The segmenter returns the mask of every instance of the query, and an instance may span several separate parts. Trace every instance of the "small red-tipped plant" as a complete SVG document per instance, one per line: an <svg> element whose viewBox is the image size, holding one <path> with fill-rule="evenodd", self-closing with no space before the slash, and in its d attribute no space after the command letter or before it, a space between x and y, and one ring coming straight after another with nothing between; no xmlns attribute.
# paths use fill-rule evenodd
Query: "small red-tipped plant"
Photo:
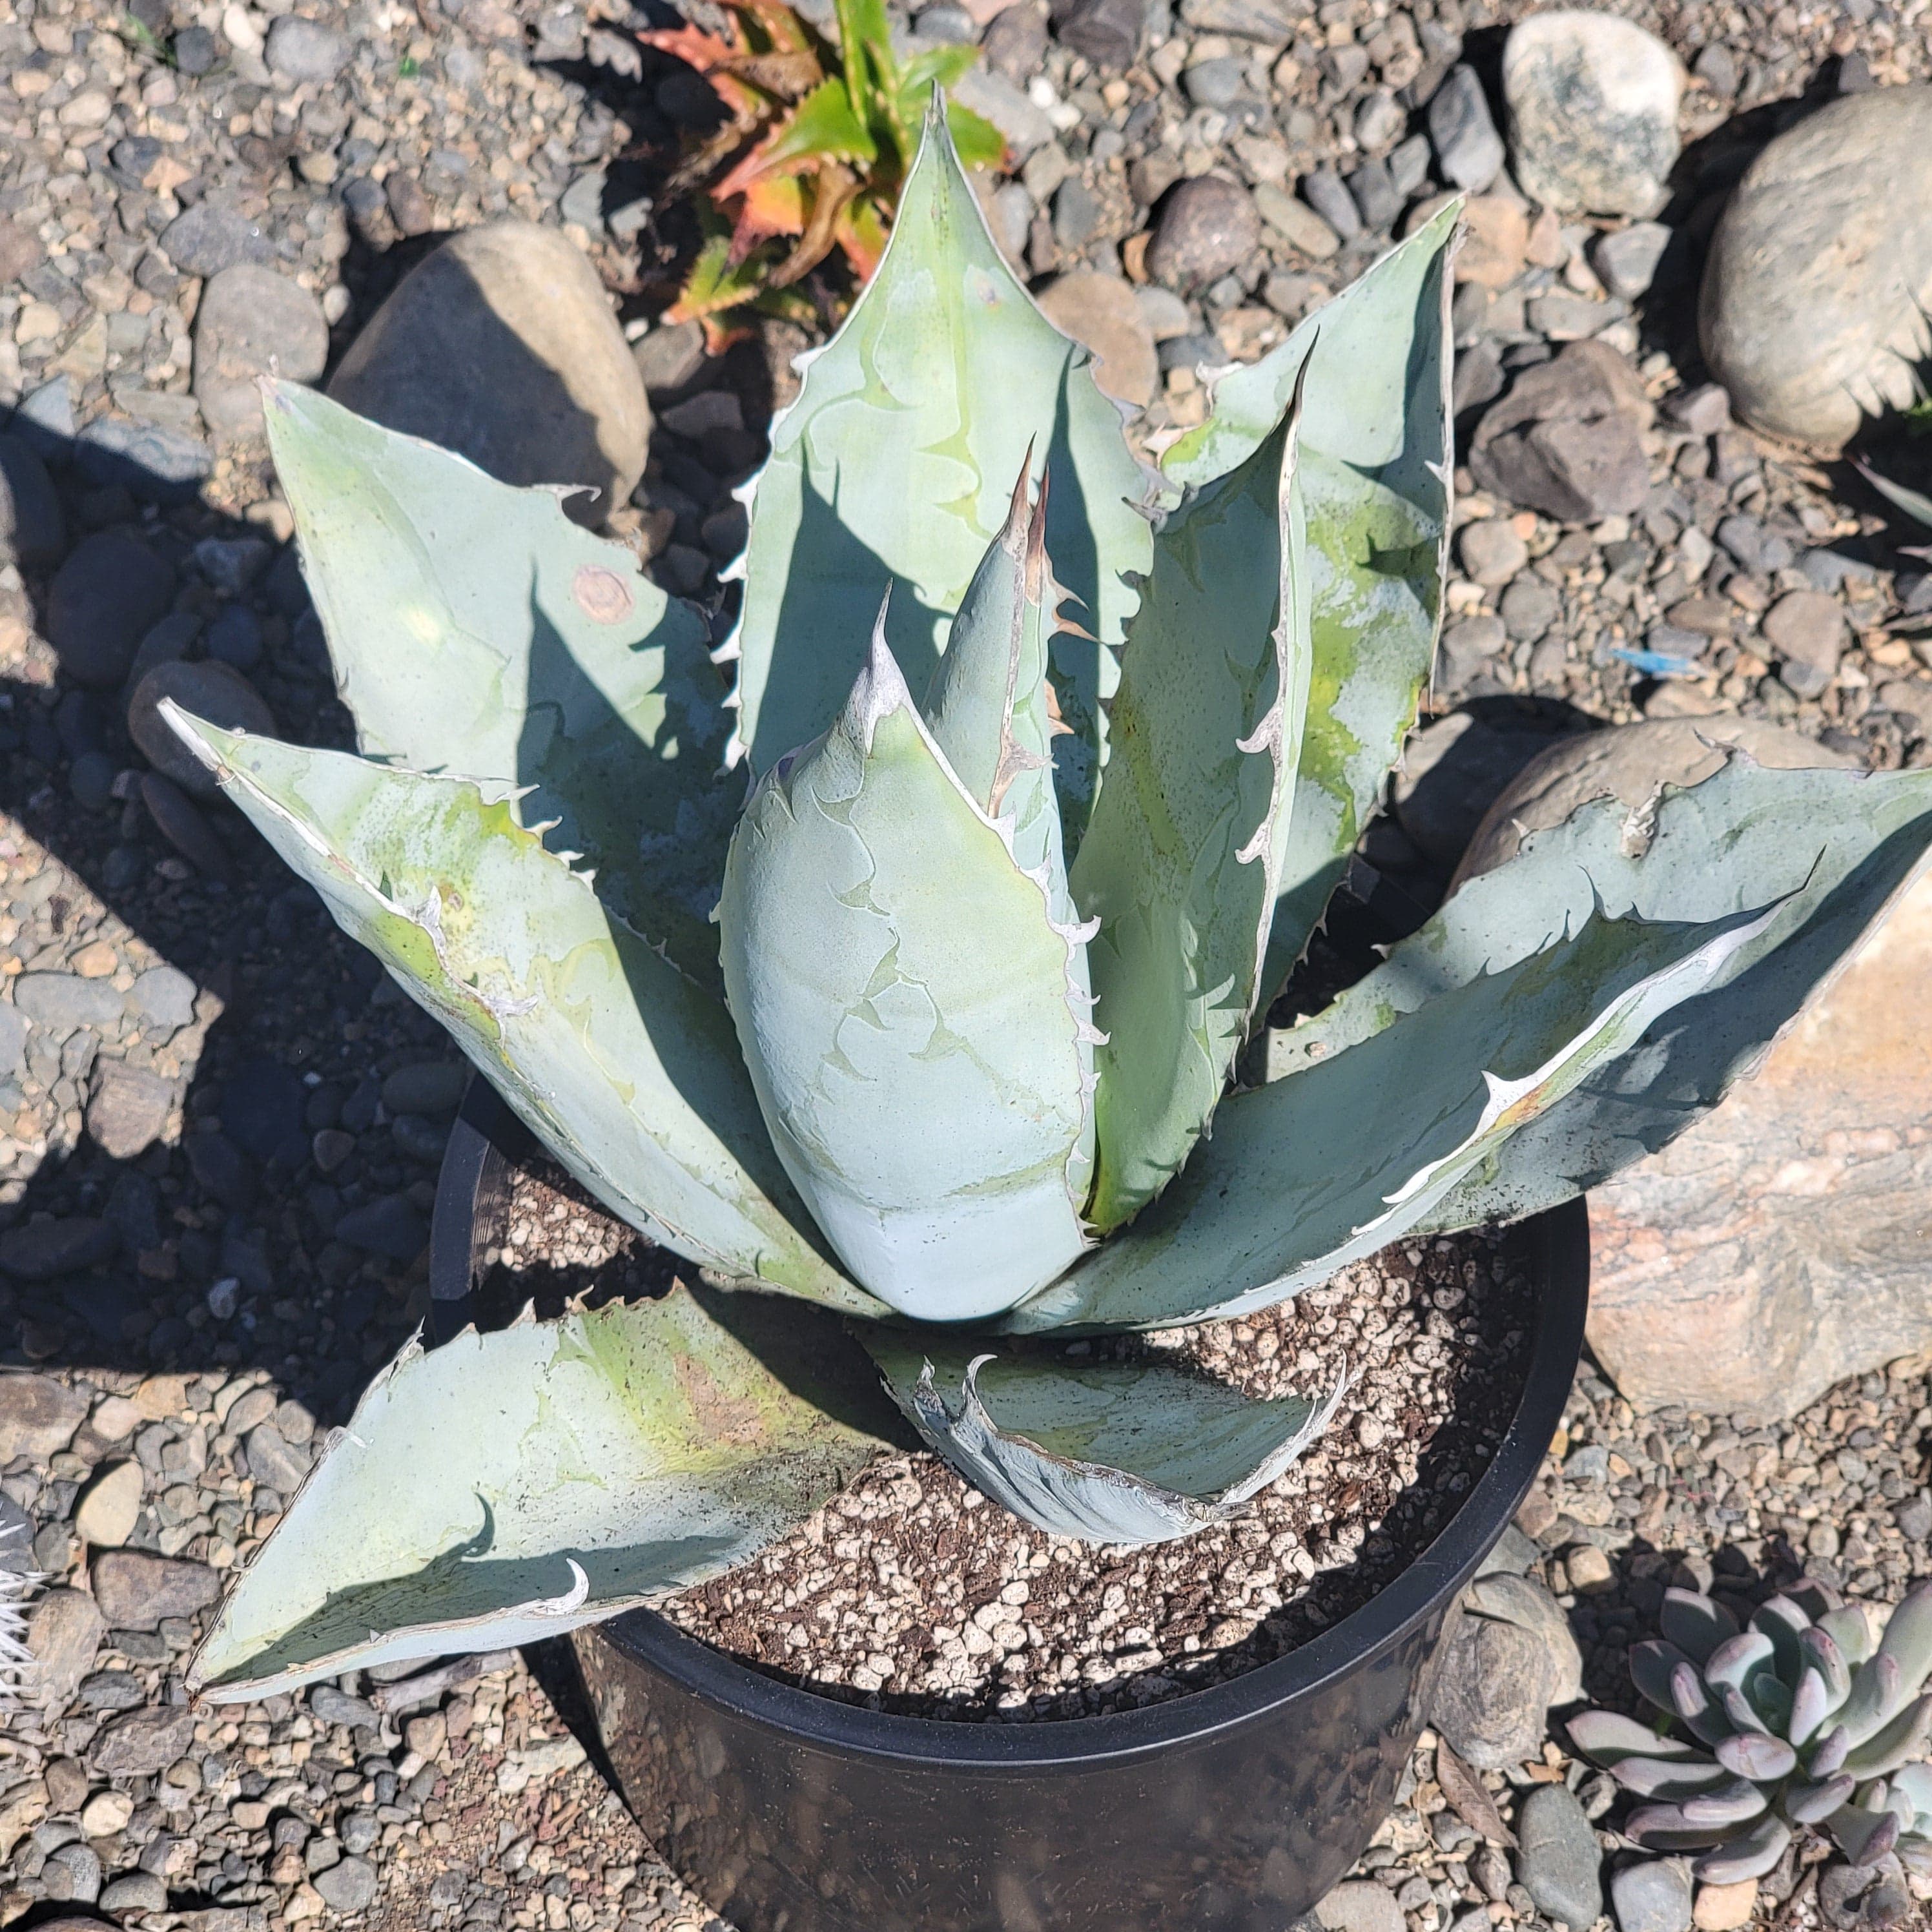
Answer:
<svg viewBox="0 0 1932 1932"><path fill-rule="evenodd" d="M708 80L729 118L682 160L668 185L670 195L700 189L704 243L668 320L699 320L715 351L734 334L736 310L789 313L802 299L786 293L837 249L861 284L877 266L914 154L931 89L951 89L976 58L971 46L934 47L901 64L893 50L883 0L838 0L836 45L781 0L727 0L729 38L692 25L641 34L645 44L684 61ZM961 158L969 167L996 165L1005 157L1003 136L980 116L949 101L947 118Z"/></svg>

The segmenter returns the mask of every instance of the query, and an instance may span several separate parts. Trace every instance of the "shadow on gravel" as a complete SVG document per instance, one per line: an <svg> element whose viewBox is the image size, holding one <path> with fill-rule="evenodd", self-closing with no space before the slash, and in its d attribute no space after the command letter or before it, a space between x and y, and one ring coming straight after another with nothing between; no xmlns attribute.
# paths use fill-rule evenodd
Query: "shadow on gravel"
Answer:
<svg viewBox="0 0 1932 1932"><path fill-rule="evenodd" d="M181 1091L182 1137L116 1160L85 1130L67 1154L51 1148L0 1220L11 1267L0 1274L0 1369L50 1367L139 1375L265 1369L326 1424L343 1419L363 1382L409 1332L435 1166L427 1144L406 1152L379 1126L381 1077L398 1065L448 1057L435 1024L407 1004L235 811L153 770L128 734L128 689L150 664L124 683L0 679L0 804L138 940L194 982L194 1016L109 1015L112 979L64 978L55 1018L26 1027L16 1066L0 1062L0 1108L11 1121L24 1078L91 1112L107 1064L153 1060ZM134 535L166 563L166 596L187 612L171 650L200 658L216 643L267 699L280 730L299 741L347 748L352 741L292 550L258 526L208 508L128 455L108 466L84 444L15 418L56 479L72 548L106 531ZM343 1244L334 1232L350 1210L376 1199L400 1202L384 1250ZM48 968L94 915L83 897L56 886L38 894L56 938ZM316 1132L347 1129L353 1150L327 1175L313 1154ZM63 1233L22 1264L19 1235L42 1216ZM49 628L50 580L30 577L26 599L40 634ZM229 1318L210 1309L209 1291L226 1280L236 1288ZM15 856L6 897L34 895ZM112 602L119 586L67 586ZM23 950L22 978L38 970Z"/></svg>
<svg viewBox="0 0 1932 1932"><path fill-rule="evenodd" d="M80 1232L74 1264L0 1271L0 1372L79 1370L124 1392L156 1373L203 1376L212 1384L256 1369L327 1426L346 1420L362 1387L427 1313L428 1236L445 1118L389 1119L381 1101L386 1075L453 1058L441 1029L406 1000L231 806L190 794L151 768L126 727L131 680L92 688L62 674L52 682L0 676L0 806L78 884L42 896L59 943L94 920L89 893L139 942L194 982L193 1018L158 1039L183 1060L179 1144L159 1139L124 1160L108 1154L86 1129L69 1152L50 1151L0 1217L0 1240L38 1222ZM291 545L199 502L167 502L167 481L132 465L105 480L82 473L73 439L38 431L34 443L58 484L71 546L96 531L124 530L168 560L203 634L223 610L247 609L256 620L260 654L243 667L291 739L347 749L353 742ZM0 1116L10 1122L20 1080L73 1082L76 1107L90 1108L99 1069L140 1049L140 1015L101 1025L30 1025L16 1068L0 1032ZM566 1640L523 1653L602 1777L612 1780ZM58 1585L70 1565L73 1491L39 1464L35 1558ZM230 597L196 580L203 545L236 546L260 568ZM72 1918L72 1904L45 1899L14 1922L24 1930ZM25 604L45 637L51 580L28 578ZM216 1897L175 1886L170 1910L217 1907ZM0 872L0 910L32 886ZM368 1229L361 1245L337 1233L359 1210Z"/></svg>
<svg viewBox="0 0 1932 1932"><path fill-rule="evenodd" d="M1649 293L1639 306L1640 356L1661 350L1670 356L1687 389L1708 380L1697 337L1697 294L1709 238L1738 180L1769 140L1838 96L1840 62L1832 59L1814 74L1799 95L1738 112L1684 148L1670 176L1668 201L1656 218L1672 229L1672 238L1658 262Z"/></svg>
<svg viewBox="0 0 1932 1932"><path fill-rule="evenodd" d="M172 662L202 681L178 694L218 720L338 749L354 742L292 543L202 501L208 452L178 434L118 423L119 442L74 424L58 386L38 392L5 423L39 524L19 544L42 570L10 598L52 652L0 683L0 802L144 944L194 983L174 986L170 1013L115 989L118 957L94 979L70 970L94 913L81 894L46 890L13 1004L0 1007L0 1120L33 1118L17 1080L55 1096L68 1128L0 1216L0 1367L47 1365L130 1374L265 1369L326 1424L342 1420L370 1371L392 1355L420 1312L435 1175L461 1082L412 1101L384 1084L416 1064L453 1064L454 1049L284 867L166 732L143 680ZM408 433L445 425L452 445L508 481L527 482L539 446L587 476L601 466L598 425L496 310L528 291L488 298L453 264L410 298L437 310L437 358L391 344L380 380L357 376L352 405ZM429 232L382 248L358 235L343 267L363 319L446 238ZM170 1085L182 1109L179 1145L161 1138ZM36 916L31 880L13 879L0 903L28 898L22 925ZM756 345L742 379L766 373ZM758 382L740 380L740 397L755 407Z"/></svg>

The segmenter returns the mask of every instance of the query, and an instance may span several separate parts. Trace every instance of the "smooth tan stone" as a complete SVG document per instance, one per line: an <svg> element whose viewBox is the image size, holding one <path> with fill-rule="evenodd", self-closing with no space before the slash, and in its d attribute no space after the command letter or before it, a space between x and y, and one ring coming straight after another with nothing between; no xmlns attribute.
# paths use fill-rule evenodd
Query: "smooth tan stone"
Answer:
<svg viewBox="0 0 1932 1932"><path fill-rule="evenodd" d="M630 496L644 470L652 418L643 380L594 270L584 254L559 232L510 217L462 232L428 255L399 284L350 346L328 388L332 398L395 430L418 436L461 454L500 480L514 484L578 484L598 494L571 497L566 507L582 522L598 523Z"/></svg>
<svg viewBox="0 0 1932 1932"><path fill-rule="evenodd" d="M94 1478L81 1498L74 1518L76 1529L86 1543L99 1548L118 1548L125 1544L138 1522L142 1496L142 1472L138 1462L124 1461L109 1466Z"/></svg>
<svg viewBox="0 0 1932 1932"><path fill-rule="evenodd" d="M1152 333L1131 286L1121 278L1089 270L1078 270L1058 277L1040 297L1040 307L1055 326L1091 351L1097 359L1094 376L1102 392L1118 400L1142 407L1152 398L1159 379L1158 361Z"/></svg>

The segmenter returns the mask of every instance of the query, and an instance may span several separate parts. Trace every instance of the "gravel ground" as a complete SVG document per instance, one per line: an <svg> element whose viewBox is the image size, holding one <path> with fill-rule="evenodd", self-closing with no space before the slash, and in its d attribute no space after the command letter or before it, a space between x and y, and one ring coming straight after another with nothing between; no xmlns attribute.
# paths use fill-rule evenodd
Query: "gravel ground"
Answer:
<svg viewBox="0 0 1932 1932"><path fill-rule="evenodd" d="M44 1697L0 1733L0 1923L86 1909L123 1923L259 1932L297 1923L680 1928L708 1918L654 1861L520 1659L388 1714L364 1679L232 1710L188 1711L179 1672L224 1570L248 1557L362 1382L412 1324L435 1168L460 1086L441 1040L231 815L151 768L130 743L116 685L57 674L49 584L61 556L87 542L94 628L134 642L168 623L246 680L291 736L346 742L269 476L248 446L217 448L194 387L196 308L208 275L254 261L288 285L286 353L319 314L333 358L433 234L510 211L572 226L618 297L660 407L651 469L622 523L668 585L704 596L742 536L728 490L752 465L801 334L778 328L707 363L686 331L650 329L685 231L639 197L676 137L680 93L620 30L570 4L307 7L322 31L238 4L0 0L0 404L52 464L64 533L0 526L0 1525L21 1524L49 1586L35 1616ZM1730 710L1780 718L1880 766L1932 758L1932 662L1916 626L1932 588L1897 556L1861 484L1758 444L1700 391L1689 292L1718 196L1794 101L1927 74L1922 4L1619 8L1666 37L1694 70L1667 250L1648 290L1604 294L1602 224L1529 220L1501 285L1458 298L1466 437L1492 385L1587 332L1628 363L1648 488L1641 509L1563 526L1465 477L1438 710L1464 700L1483 730L1533 735L1570 721ZM1200 415L1199 362L1253 356L1370 261L1434 184L1412 141L1458 48L1492 67L1508 8L1287 0L1269 43L1239 38L1228 0L1154 7L1146 57L1123 74L1090 69L1023 0L990 28L980 95L1025 160L990 201L998 232L1039 278L1082 267L1138 277L1155 245L1209 262L1214 237L1172 218L1176 182L1220 173L1255 243L1192 296L1146 285L1134 300L1159 372L1134 433L1150 440ZM1523 1528L1581 1646L1592 1693L1618 1695L1623 1652L1676 1570L1748 1596L1805 1566L1886 1598L1928 1568L1927 1368L1912 1364L1838 1390L1790 1425L1755 1431L1696 1416L1636 1417L1587 1375ZM1364 1932L1543 1922L1522 1876L1442 1795L1456 1780L1424 1745L1413 1788L1336 1912ZM1371 862L1419 905L1439 893L1472 802L1438 784L1370 833ZM1694 657L1691 675L1654 681L1613 652L1641 646ZM978 31L944 0L920 15L924 33ZM1539 1780L1485 1776L1507 1816ZM732 410L679 405L713 388L737 396ZM1809 1923L1808 1878L1784 1921Z"/></svg>

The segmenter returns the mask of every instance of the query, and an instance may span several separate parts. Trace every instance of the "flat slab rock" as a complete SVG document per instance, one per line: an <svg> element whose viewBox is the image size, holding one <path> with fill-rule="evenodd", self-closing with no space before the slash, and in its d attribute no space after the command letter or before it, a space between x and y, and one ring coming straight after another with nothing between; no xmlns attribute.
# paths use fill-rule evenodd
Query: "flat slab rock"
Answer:
<svg viewBox="0 0 1932 1932"><path fill-rule="evenodd" d="M1694 1411L1772 1420L1796 1414L1838 1380L1932 1348L1932 1036L1923 1023L1925 960L1932 955L1932 874L1906 888L1852 957L1773 1045L1756 1074L1736 1084L1723 1104L1672 1142L1589 1194L1593 1250L1589 1341L1622 1393L1641 1408L1679 1403ZM1785 769L1845 762L1812 740L1757 720L1702 719L1635 724L1569 740L1541 753L1496 799L1476 836L1458 879L1508 858L1526 831L1559 821L1588 797L1610 794L1635 806L1660 782L1697 783L1719 767L1710 740L1735 744L1761 764Z"/></svg>
<svg viewBox="0 0 1932 1932"><path fill-rule="evenodd" d="M1780 1418L1796 1413L1839 1379L1932 1347L1932 1130L1925 1100L1932 1090L1932 1040L1924 1023L1925 961L1932 956L1932 876L1911 886L1852 961L1774 1046L1757 1075L1735 1087L1724 1106L1668 1147L1592 1194L1592 1343L1621 1390L1642 1407L1678 1402L1699 1411Z"/></svg>
<svg viewBox="0 0 1932 1932"><path fill-rule="evenodd" d="M1262 1396L1332 1387L1346 1368L1352 1387L1329 1432L1239 1518L1183 1540L1139 1548L1101 1548L1034 1532L968 1486L935 1456L920 1450L880 1459L837 1500L749 1563L657 1606L680 1628L747 1663L832 1696L878 1708L969 1720L1026 1721L1139 1707L1235 1676L1288 1652L1365 1603L1427 1546L1494 1454L1521 1388L1534 1293L1516 1244L1477 1233L1390 1249L1283 1308L1244 1320L1083 1346L1156 1352ZM524 1298L518 1276L542 1285L537 1305L594 1282L602 1294L650 1292L669 1258L611 1222L554 1170L515 1176L500 1268L484 1286L487 1320L503 1319Z"/></svg>

